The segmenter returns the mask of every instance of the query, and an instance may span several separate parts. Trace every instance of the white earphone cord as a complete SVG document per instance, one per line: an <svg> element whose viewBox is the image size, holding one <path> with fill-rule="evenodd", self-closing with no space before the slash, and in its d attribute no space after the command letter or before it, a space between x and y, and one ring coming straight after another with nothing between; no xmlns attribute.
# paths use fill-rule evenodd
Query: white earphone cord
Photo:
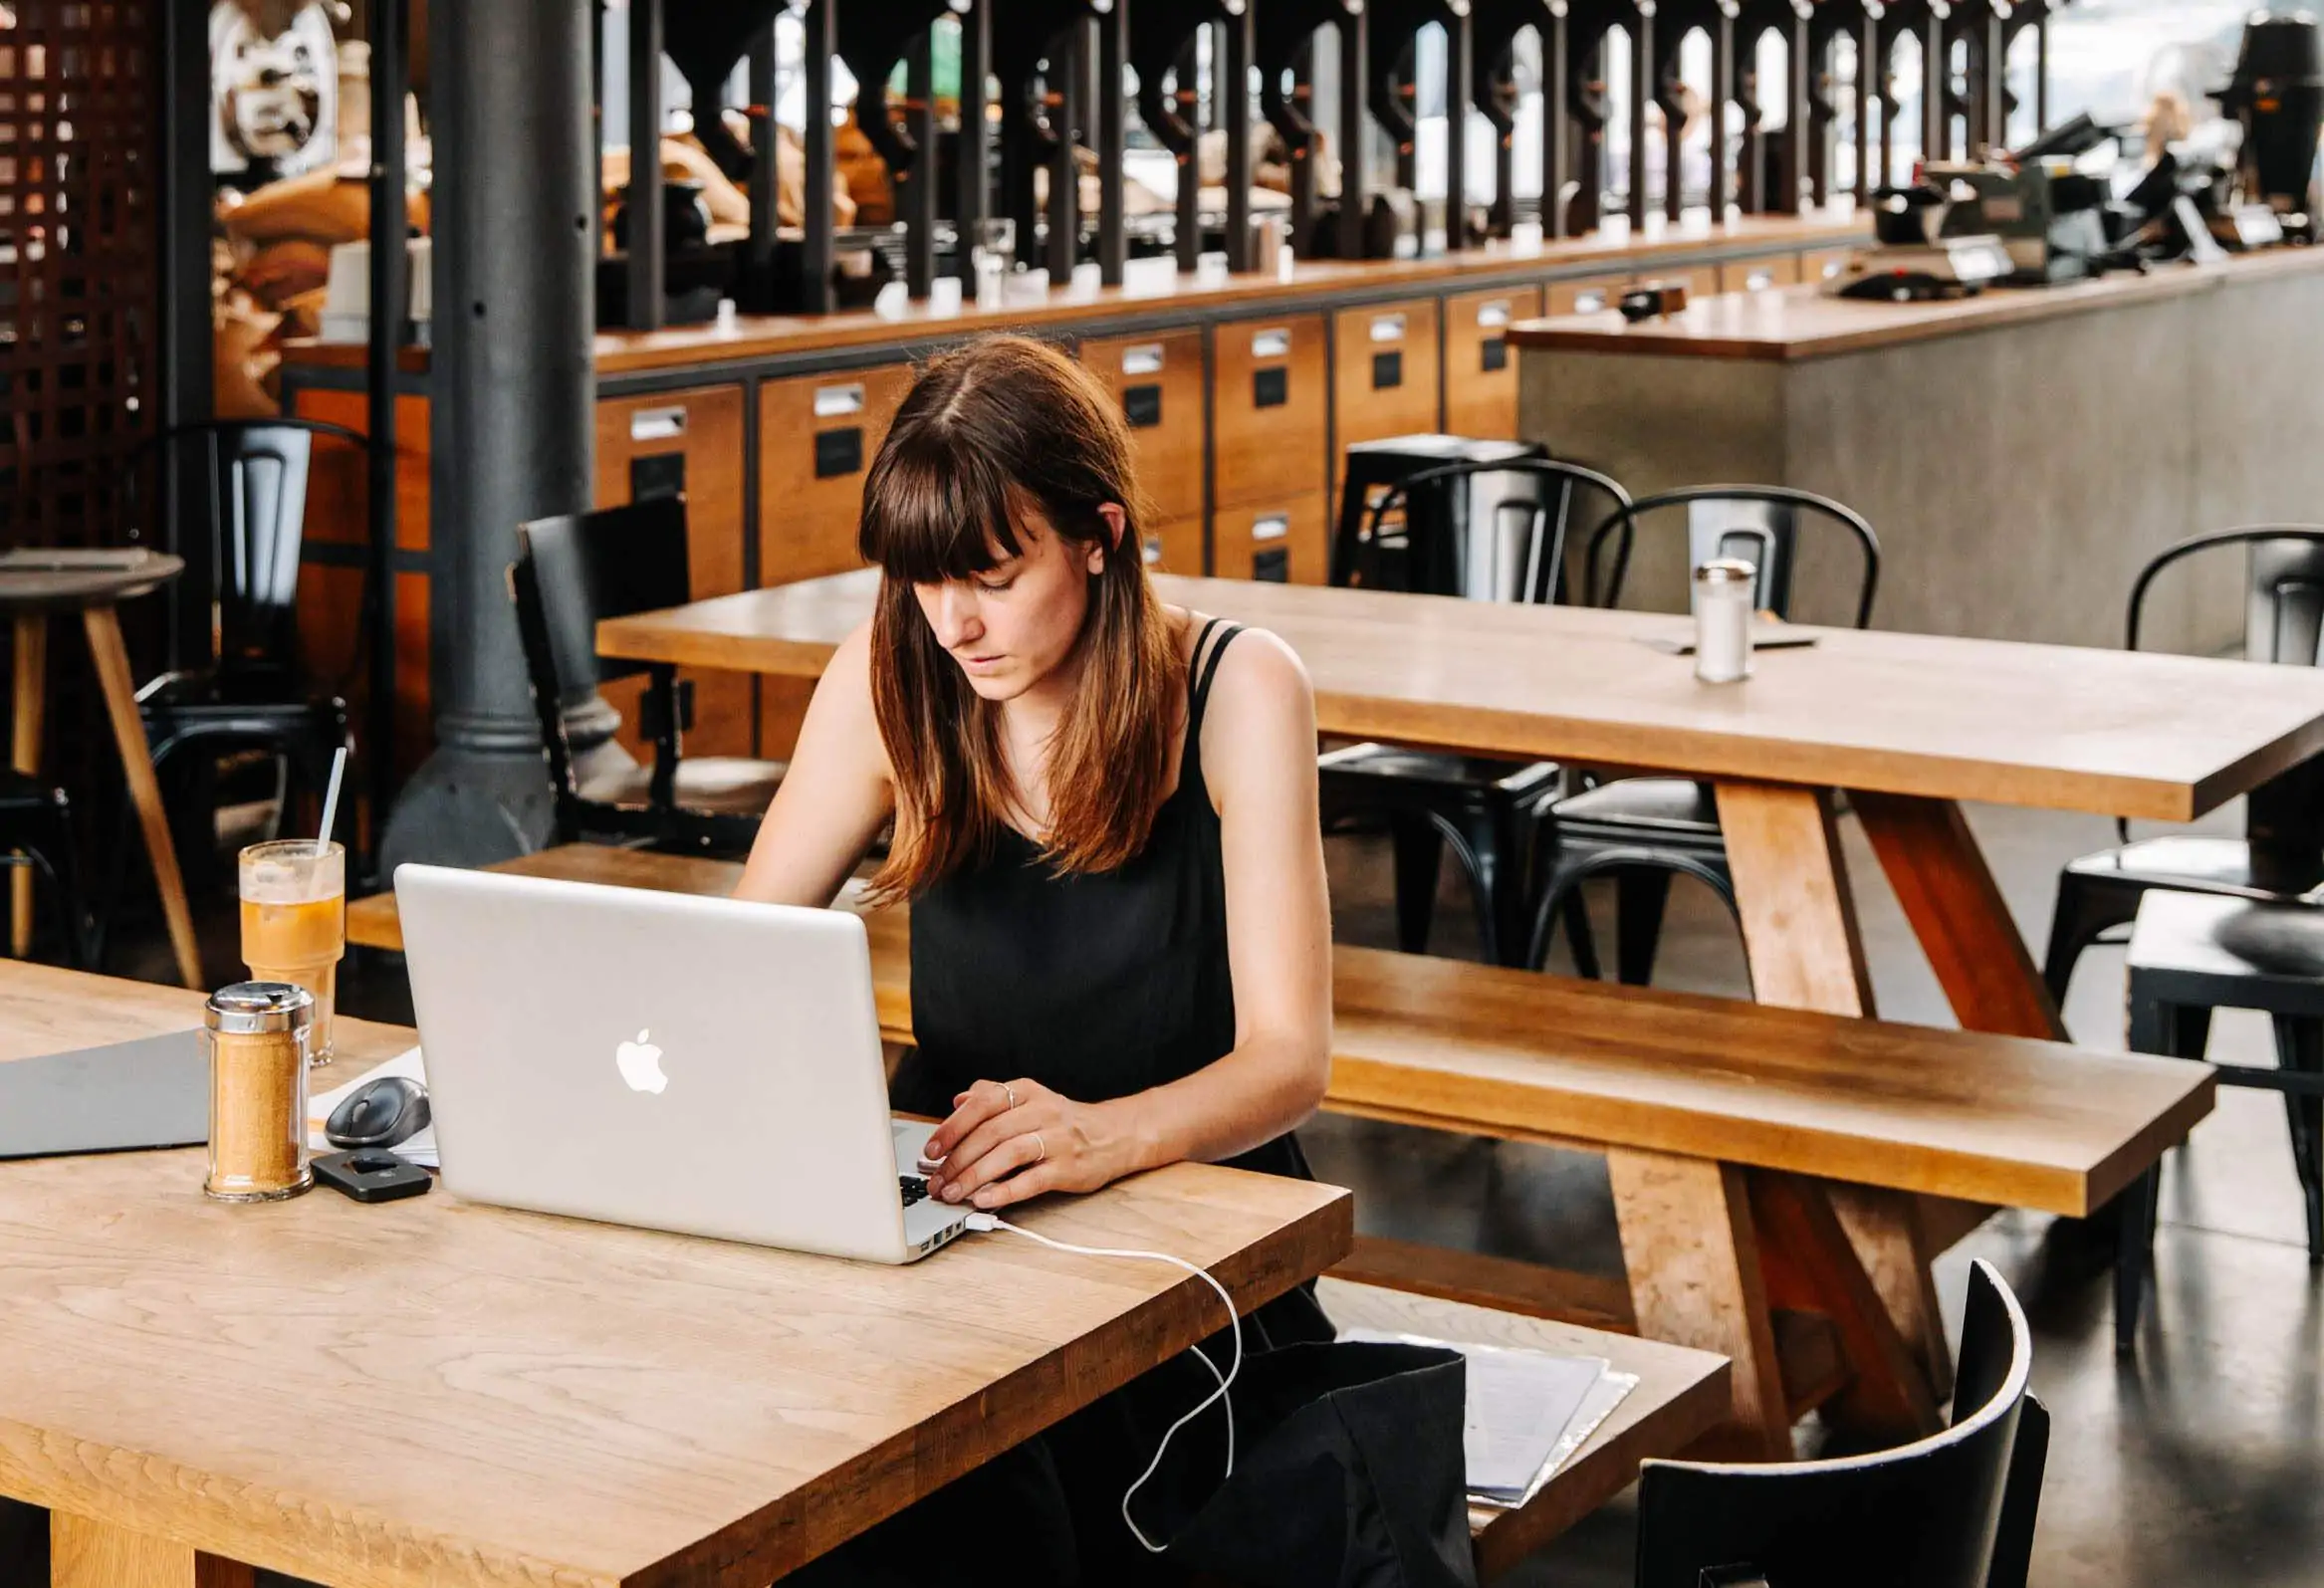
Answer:
<svg viewBox="0 0 2324 1588"><path fill-rule="evenodd" d="M1228 1315L1234 1348L1229 1369L1224 1374L1200 1347L1190 1348L1218 1382L1218 1387L1167 1429L1148 1465L1123 1495L1120 1514L1134 1537L1149 1553L1162 1554L1168 1546L1151 1541L1131 1517L1130 1501L1154 1475L1177 1432L1216 1403L1224 1402L1227 1425L1226 1476L1233 1475L1235 1443L1233 1410L1229 1390L1240 1370L1244 1353L1239 1317L1230 1294L1212 1274L1197 1264L1169 1253L1137 1249L1087 1248L1058 1241L988 1214L971 1215L967 1227L973 1231L1004 1230L1058 1250L1085 1256L1153 1260L1173 1265L1205 1281L1217 1294Z"/></svg>

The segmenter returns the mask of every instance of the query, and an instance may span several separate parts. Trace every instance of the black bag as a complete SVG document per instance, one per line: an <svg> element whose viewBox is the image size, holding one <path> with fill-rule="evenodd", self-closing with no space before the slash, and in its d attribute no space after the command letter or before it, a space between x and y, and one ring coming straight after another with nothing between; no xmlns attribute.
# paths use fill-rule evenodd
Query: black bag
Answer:
<svg viewBox="0 0 2324 1588"><path fill-rule="evenodd" d="M1167 1539L1170 1562L1251 1588L1475 1588L1463 1456L1465 1361L1458 1353L1437 1348L1383 1343L1295 1344L1248 1357L1233 1391L1237 1445L1235 1472L1183 1518L1167 1517L1164 1503L1142 1491L1131 1511L1149 1538ZM1169 1466L1180 1467L1175 1444Z"/></svg>

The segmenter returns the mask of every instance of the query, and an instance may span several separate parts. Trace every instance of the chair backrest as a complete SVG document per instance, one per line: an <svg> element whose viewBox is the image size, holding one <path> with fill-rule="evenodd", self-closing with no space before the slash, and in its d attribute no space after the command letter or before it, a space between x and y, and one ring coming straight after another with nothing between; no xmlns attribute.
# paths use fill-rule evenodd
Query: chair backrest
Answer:
<svg viewBox="0 0 2324 1588"><path fill-rule="evenodd" d="M296 659L297 593L314 438L323 434L367 449L365 436L337 424L292 417L257 420L213 420L176 426L156 437L152 445L163 459L174 455L182 466L204 467L218 662L227 669L292 669Z"/></svg>
<svg viewBox="0 0 2324 1588"><path fill-rule="evenodd" d="M2029 1545L2047 1425L2027 1391L2031 1360L2030 1334L2020 1308L1996 1273L1983 1261L1973 1262L1956 1416L1950 1428L1913 1444L1862 1458L1754 1466L1648 1461L1639 1487L1636 1588L1702 1588L1702 1584L1761 1581L1773 1588L1999 1588L2020 1565L2002 1556L2020 1532ZM2023 1429L2029 1413L2037 1424L2030 1440Z"/></svg>
<svg viewBox="0 0 2324 1588"><path fill-rule="evenodd" d="M518 528L519 564L530 564L530 576L538 594L549 672L542 681L553 681L556 700L568 703L583 697L602 683L644 672L647 664L600 658L593 637L599 620L683 604L691 598L686 507L683 498L669 497L528 522Z"/></svg>
<svg viewBox="0 0 2324 1588"><path fill-rule="evenodd" d="M2324 665L2324 526L2273 524L2242 527L2188 539L2165 549L2147 564L2134 582L2128 609L2125 640L2129 649L2140 649L2145 610L2154 582L2164 570L2196 555L2218 548L2243 546L2247 555L2245 654L2247 660L2288 665Z"/></svg>
<svg viewBox="0 0 2324 1588"><path fill-rule="evenodd" d="M1521 457L1489 461L1462 461L1417 471L1384 493L1373 505L1351 561L1350 582L1364 586L1505 602L1552 602L1567 584L1565 561L1578 504L1592 494L1619 514L1631 501L1620 483L1591 469L1557 460ZM1389 527L1400 518L1401 534Z"/></svg>
<svg viewBox="0 0 2324 1588"><path fill-rule="evenodd" d="M1649 526L1686 527L1689 570L1719 558L1740 558L1757 568L1752 605L1786 619L1792 616L1800 543L1808 524L1838 532L1855 546L1861 561L1851 618L1854 627L1868 626L1882 570L1878 537L1863 516L1840 502L1810 492L1779 486L1708 485L1660 493L1636 501L1612 514L1593 531L1583 558L1585 601L1611 606L1620 604L1636 535ZM1601 578L1601 563L1610 544L1612 567Z"/></svg>

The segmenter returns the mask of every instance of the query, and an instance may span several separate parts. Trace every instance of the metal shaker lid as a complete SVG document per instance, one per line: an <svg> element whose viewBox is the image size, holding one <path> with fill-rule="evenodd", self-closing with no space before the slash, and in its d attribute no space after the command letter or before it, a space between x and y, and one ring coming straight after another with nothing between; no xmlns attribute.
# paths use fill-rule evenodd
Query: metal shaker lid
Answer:
<svg viewBox="0 0 2324 1588"><path fill-rule="evenodd" d="M228 986L215 993L205 1004L205 1021L210 1030L231 1034L251 1034L301 1030L311 1025L315 1017L315 1002L311 992L290 983L246 982Z"/></svg>
<svg viewBox="0 0 2324 1588"><path fill-rule="evenodd" d="M1696 581L1709 583L1747 582L1755 579L1757 570L1752 563L1739 559L1714 559L1695 568L1693 576Z"/></svg>

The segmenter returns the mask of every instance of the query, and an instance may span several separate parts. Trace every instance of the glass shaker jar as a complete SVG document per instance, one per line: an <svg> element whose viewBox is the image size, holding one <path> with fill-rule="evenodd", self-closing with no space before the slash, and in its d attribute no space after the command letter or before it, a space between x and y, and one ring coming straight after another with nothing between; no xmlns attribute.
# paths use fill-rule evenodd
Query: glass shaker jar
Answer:
<svg viewBox="0 0 2324 1588"><path fill-rule="evenodd" d="M313 1184L307 1135L309 1049L315 1026L316 1002L305 988L279 982L245 982L221 989L205 1005L205 1033L210 1063L210 1129L205 1194L215 1200L239 1203L278 1200L302 1194Z"/></svg>
<svg viewBox="0 0 2324 1588"><path fill-rule="evenodd" d="M1756 568L1751 563L1732 558L1709 561L1695 569L1693 577L1693 600L1696 629L1696 677L1705 682L1726 684L1750 676L1752 605Z"/></svg>

